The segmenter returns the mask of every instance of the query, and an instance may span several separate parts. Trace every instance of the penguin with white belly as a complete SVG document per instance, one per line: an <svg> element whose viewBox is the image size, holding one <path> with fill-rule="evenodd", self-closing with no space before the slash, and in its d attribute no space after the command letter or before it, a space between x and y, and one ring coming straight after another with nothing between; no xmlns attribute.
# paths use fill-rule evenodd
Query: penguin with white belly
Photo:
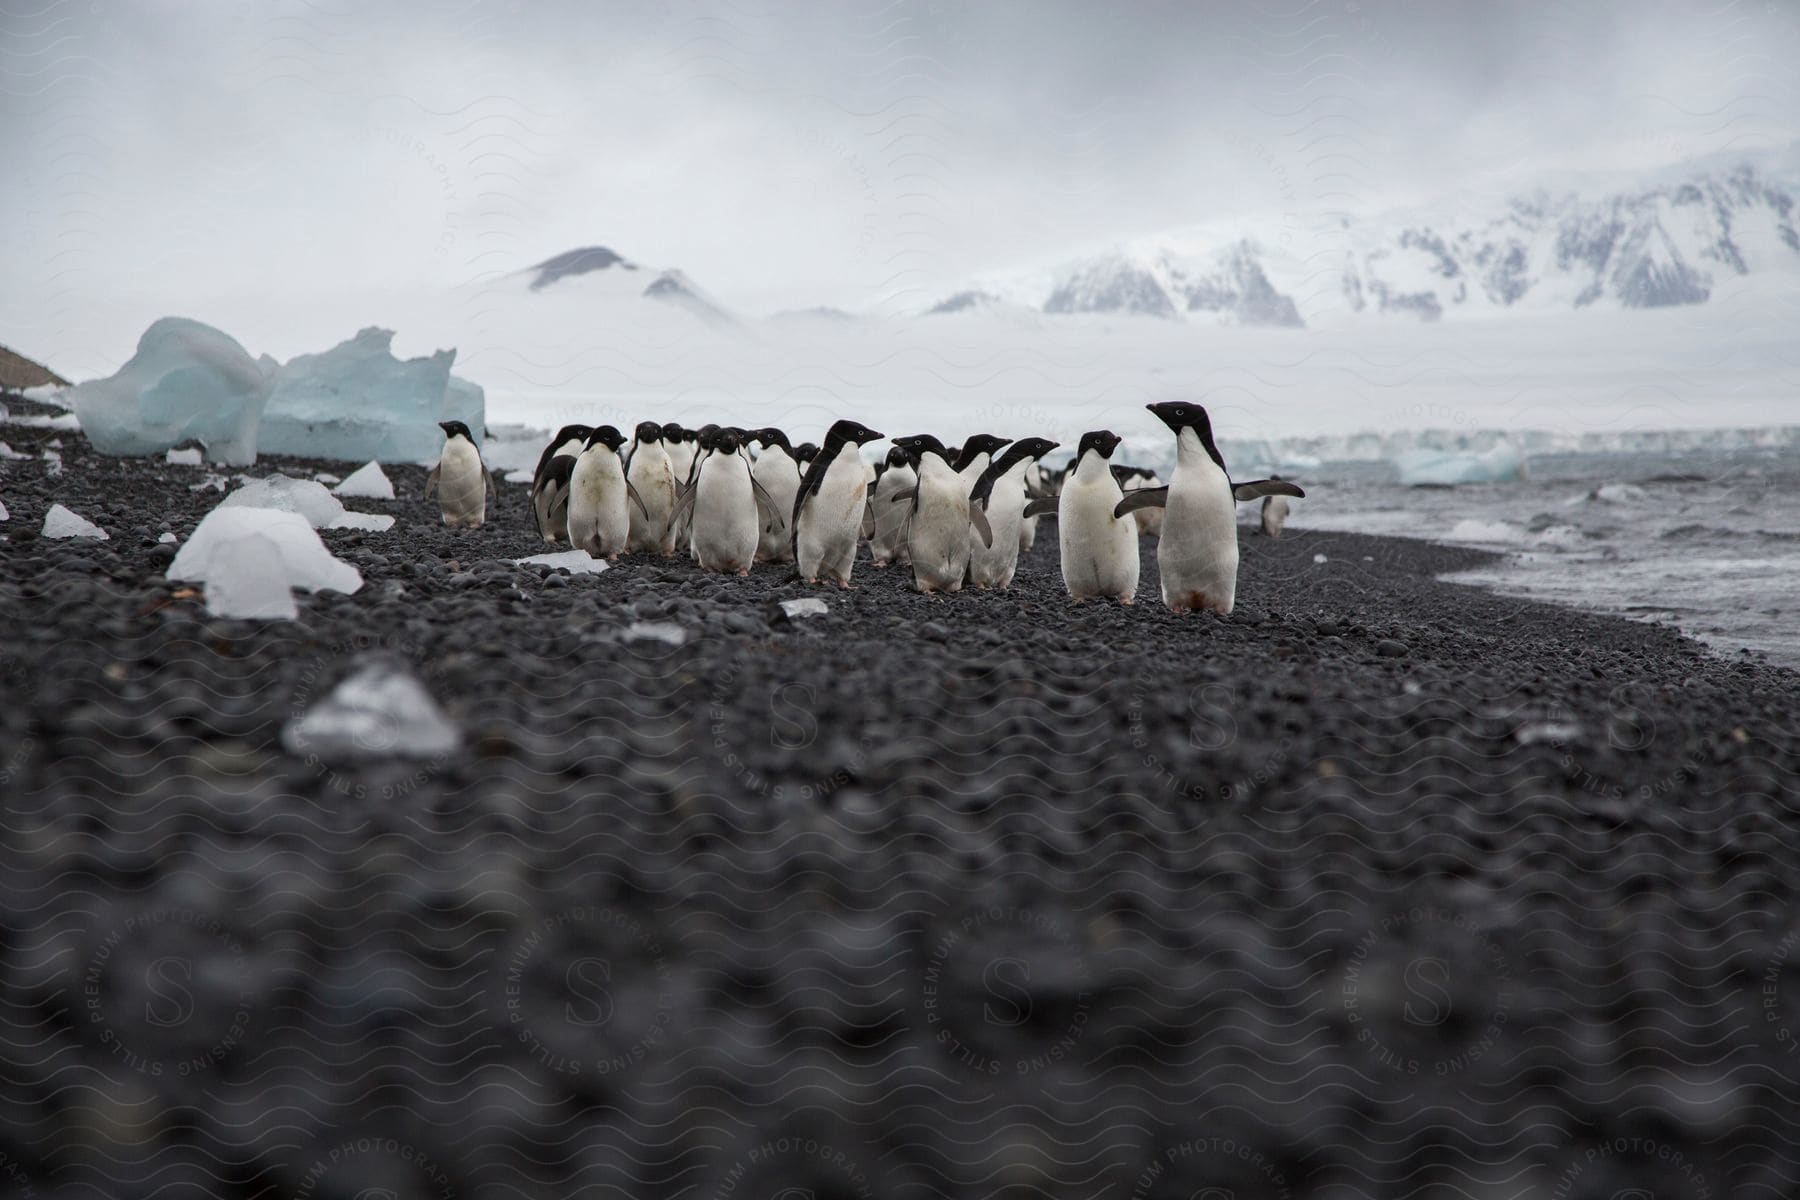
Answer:
<svg viewBox="0 0 1800 1200"><path fill-rule="evenodd" d="M1058 499L1033 501L1026 508L1027 515L1057 512L1062 573L1071 599L1077 602L1096 597L1114 598L1127 605L1134 603L1140 570L1138 533L1135 521L1114 514L1124 496L1111 470L1110 457L1122 439L1110 431L1102 430L1083 434L1076 458L1063 479Z"/></svg>
<svg viewBox="0 0 1800 1200"><path fill-rule="evenodd" d="M907 563L906 532L911 509L910 501L899 495L916 490L917 478L910 455L904 448L894 445L889 451L884 462L879 465L869 502L870 516L872 527L869 538L873 566L884 569L892 562Z"/></svg>
<svg viewBox="0 0 1800 1200"><path fill-rule="evenodd" d="M792 447L785 433L778 428L768 427L753 432L752 439L763 446L753 465L753 476L768 495L776 516L773 527L764 529L760 536L757 557L759 561L778 562L792 561L792 516L802 478L802 471L792 455Z"/></svg>
<svg viewBox="0 0 1800 1200"><path fill-rule="evenodd" d="M444 525L454 528L479 528L484 524L487 493L491 488L498 499L498 489L490 473L485 467L472 434L466 425L459 421L439 422L447 438L438 463L428 474L424 496L429 499L435 492L438 496Z"/></svg>
<svg viewBox="0 0 1800 1200"><path fill-rule="evenodd" d="M1260 514L1260 529L1262 534L1272 539L1278 539L1281 534L1284 524L1290 512L1290 504L1285 496L1273 495L1263 498ZM1271 475L1270 481L1278 481L1282 478L1278 475Z"/></svg>
<svg viewBox="0 0 1800 1200"><path fill-rule="evenodd" d="M1040 457L1057 445L1048 439L1032 437L1012 443L988 466L971 493L971 520L977 536L970 546L969 581L981 589L1009 587L1014 575L1023 539L1020 533L1028 500L1026 481Z"/></svg>
<svg viewBox="0 0 1800 1200"><path fill-rule="evenodd" d="M853 420L843 419L832 424L799 486L792 515L793 554L801 579L815 584L823 573L844 588L849 586L866 503L869 469L861 453L861 446L885 436Z"/></svg>
<svg viewBox="0 0 1800 1200"><path fill-rule="evenodd" d="M625 442L622 433L609 424L594 428L571 472L568 492L567 531L571 545L595 558L617 559L627 546L633 505L642 513L645 507L629 481L618 452Z"/></svg>
<svg viewBox="0 0 1800 1200"><path fill-rule="evenodd" d="M671 520L677 492L675 470L668 451L667 427L646 420L636 427L636 442L626 465L626 480L635 492L641 505L632 505L629 515L629 530L626 549L630 552L656 552L670 557L674 552L675 542Z"/></svg>
<svg viewBox="0 0 1800 1200"><path fill-rule="evenodd" d="M547 543L561 542L566 535L565 517L553 515L566 512L568 479L575 457L582 452L592 428L583 424L570 424L561 428L543 451L535 469L529 495L537 530ZM559 466L559 460L569 460Z"/></svg>
<svg viewBox="0 0 1800 1200"><path fill-rule="evenodd" d="M743 453L737 430L718 429L703 436L704 447L695 463L696 479L676 504L676 519L688 523L690 548L701 569L748 576L763 528L772 520L772 503L752 475L751 463Z"/></svg>
<svg viewBox="0 0 1800 1200"><path fill-rule="evenodd" d="M918 479L910 495L901 490L896 497L911 500L907 529L907 549L913 567L915 588L922 593L957 592L963 587L968 565L971 528L970 522L969 485L955 470L949 453L937 438L927 434L896 439L894 444L908 452Z"/></svg>
<svg viewBox="0 0 1800 1200"><path fill-rule="evenodd" d="M1176 613L1209 609L1228 616L1233 609L1239 556L1235 503L1270 496L1304 497L1305 493L1290 481L1269 479L1233 484L1213 438L1210 419L1204 407L1196 403L1170 401L1146 406L1177 435L1177 463L1167 487L1138 489L1122 499L1115 510L1120 517L1148 504L1164 507L1165 515L1158 551L1163 600Z"/></svg>

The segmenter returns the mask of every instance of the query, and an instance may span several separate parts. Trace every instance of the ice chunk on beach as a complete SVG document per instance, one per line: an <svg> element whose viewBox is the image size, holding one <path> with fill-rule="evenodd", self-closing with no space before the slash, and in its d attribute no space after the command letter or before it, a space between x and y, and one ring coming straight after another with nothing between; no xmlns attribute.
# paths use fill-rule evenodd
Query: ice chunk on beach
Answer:
<svg viewBox="0 0 1800 1200"><path fill-rule="evenodd" d="M264 508L296 513L304 517L313 528L352 528L378 531L390 528L395 521L391 515L348 512L339 500L321 484L311 480L299 480L278 474L264 479L252 480L230 493L221 504L227 505Z"/></svg>
<svg viewBox="0 0 1800 1200"><path fill-rule="evenodd" d="M203 454L198 448L170 449L165 456L165 460L169 465L188 466L198 467L203 465Z"/></svg>
<svg viewBox="0 0 1800 1200"><path fill-rule="evenodd" d="M292 753L334 763L394 757L429 758L453 754L461 745L461 734L421 683L397 664L376 660L362 665L335 687L329 695L283 727L282 744Z"/></svg>
<svg viewBox="0 0 1800 1200"><path fill-rule="evenodd" d="M364 584L359 570L333 557L302 514L222 503L206 515L177 554L167 573L169 578L199 582L206 588L208 609L218 616L241 617L292 616L295 610L289 588L317 591L328 588L354 594Z"/></svg>
<svg viewBox="0 0 1800 1200"><path fill-rule="evenodd" d="M1430 484L1445 485L1520 481L1525 478L1526 470L1524 457L1517 448L1503 441L1486 450L1456 450L1418 449L1401 454L1395 460L1401 483L1407 485Z"/></svg>
<svg viewBox="0 0 1800 1200"><path fill-rule="evenodd" d="M15 460L22 460L33 457L13 450L8 443L0 440L0 459Z"/></svg>
<svg viewBox="0 0 1800 1200"><path fill-rule="evenodd" d="M144 455L162 452L191 437L200 440L213 460L242 466L255 462L259 423L270 396L270 379L238 342L217 329L186 318L167 317L154 322L143 334L134 355L114 376L77 385L68 392L80 426L98 451L114 455Z"/></svg>
<svg viewBox="0 0 1800 1200"><path fill-rule="evenodd" d="M335 495L342 497L395 500L395 492L391 482L382 470L378 462L370 461L347 477L332 490Z"/></svg>
<svg viewBox="0 0 1800 1200"><path fill-rule="evenodd" d="M165 531L159 536L157 540L159 544L175 544L178 540L175 534L169 531Z"/></svg>
<svg viewBox="0 0 1800 1200"><path fill-rule="evenodd" d="M632 622L623 632L622 637L626 640L639 640L654 641L673 646L681 646L687 639L687 632L680 624L665 621L645 622Z"/></svg>
<svg viewBox="0 0 1800 1200"><path fill-rule="evenodd" d="M485 426L485 398L481 388L450 375L455 349L403 361L391 353L393 331L370 327L323 353L298 356L281 367L256 442L261 452L349 460L412 463L437 459L444 445L440 421L461 420L477 433Z"/></svg>
<svg viewBox="0 0 1800 1200"><path fill-rule="evenodd" d="M106 531L60 504L53 504L45 516L40 536L56 539L81 538L93 538L101 540L110 540Z"/></svg>
<svg viewBox="0 0 1800 1200"><path fill-rule="evenodd" d="M829 611L825 602L816 598L801 598L780 601L780 607L784 615L791 620L809 616L824 615Z"/></svg>
<svg viewBox="0 0 1800 1200"><path fill-rule="evenodd" d="M10 515L4 503L5 502L0 502L0 521L10 521Z"/></svg>
<svg viewBox="0 0 1800 1200"><path fill-rule="evenodd" d="M561 552L540 554L516 560L517 563L539 565L564 568L573 574L600 573L608 569L609 565L606 561L592 557L584 550L572 550Z"/></svg>

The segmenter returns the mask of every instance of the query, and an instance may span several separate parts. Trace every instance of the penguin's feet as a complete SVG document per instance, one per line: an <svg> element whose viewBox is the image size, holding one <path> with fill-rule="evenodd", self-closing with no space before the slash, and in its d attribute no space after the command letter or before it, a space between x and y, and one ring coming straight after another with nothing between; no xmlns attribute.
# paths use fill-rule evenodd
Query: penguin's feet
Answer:
<svg viewBox="0 0 1800 1200"><path fill-rule="evenodd" d="M736 572L739 577L747 577L751 574L750 569L748 566L741 568Z"/></svg>
<svg viewBox="0 0 1800 1200"><path fill-rule="evenodd" d="M1119 602L1123 605L1130 606L1135 604L1135 597L1123 595L1118 597Z"/></svg>

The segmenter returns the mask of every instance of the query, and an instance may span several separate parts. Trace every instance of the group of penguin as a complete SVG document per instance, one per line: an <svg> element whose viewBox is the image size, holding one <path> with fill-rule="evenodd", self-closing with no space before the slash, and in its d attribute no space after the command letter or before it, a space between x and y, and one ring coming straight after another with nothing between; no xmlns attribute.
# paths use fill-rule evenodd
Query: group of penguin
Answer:
<svg viewBox="0 0 1800 1200"><path fill-rule="evenodd" d="M1234 604L1238 557L1236 503L1263 498L1263 532L1278 536L1288 497L1305 496L1300 487L1279 477L1233 484L1214 440L1209 415L1200 404L1175 401L1146 406L1176 435L1176 467L1166 486L1148 471L1111 464L1121 438L1107 429L1086 433L1069 467L1053 473L1039 462L1057 443L1034 436L1015 441L980 433L953 451L931 434L896 438L883 461L868 463L861 447L885 436L854 420L838 420L819 444L794 447L780 429L640 423L630 444L614 426L565 425L540 455L529 494L539 534L611 560L630 552L673 553L684 545L703 570L748 575L753 561L790 562L808 584L825 579L849 588L859 542L868 541L873 565L910 564L920 593L1009 587L1021 552L1032 547L1038 517L1056 514L1064 582L1073 601L1107 597L1132 605L1139 584L1139 531L1157 533L1163 601L1176 613L1209 609L1228 616ZM445 421L446 446L426 485L452 527L481 526L491 479L467 425Z"/></svg>

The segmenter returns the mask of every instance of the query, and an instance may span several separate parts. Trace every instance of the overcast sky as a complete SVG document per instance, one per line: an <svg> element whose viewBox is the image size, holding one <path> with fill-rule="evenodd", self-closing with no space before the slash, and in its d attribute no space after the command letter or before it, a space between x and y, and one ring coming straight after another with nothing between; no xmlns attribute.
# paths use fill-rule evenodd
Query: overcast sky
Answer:
<svg viewBox="0 0 1800 1200"><path fill-rule="evenodd" d="M572 246L603 243L652 266L676 266L746 313L932 292L976 272L1157 228L1267 211L1369 210L1471 187L1495 188L1544 168L1627 167L1791 140L1800 126L1800 4L1386 2L1270 0L1263 4L960 3L949 0L605 4L486 0L374 5L346 0L53 4L30 16L0 15L1 220L9 235L0 274L0 341L48 348L131 343L145 315L253 302L257 296L405 295L515 269Z"/></svg>

